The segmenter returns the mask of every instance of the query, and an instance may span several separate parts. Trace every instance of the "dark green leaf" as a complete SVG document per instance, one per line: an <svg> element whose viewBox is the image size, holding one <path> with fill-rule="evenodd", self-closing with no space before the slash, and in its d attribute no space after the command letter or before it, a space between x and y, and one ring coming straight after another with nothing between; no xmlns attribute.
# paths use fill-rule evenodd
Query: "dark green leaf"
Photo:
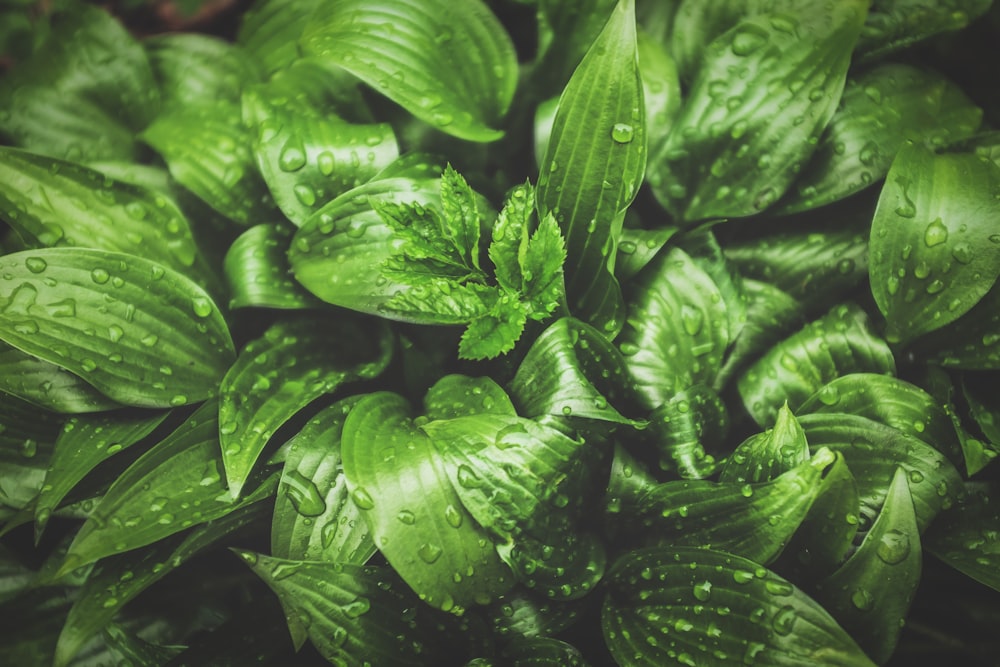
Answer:
<svg viewBox="0 0 1000 667"><path fill-rule="evenodd" d="M804 431L798 421L785 403L778 411L773 427L766 431L750 437L737 447L732 456L727 459L719 477L721 482L757 483L769 481L808 460L810 455Z"/></svg>
<svg viewBox="0 0 1000 667"><path fill-rule="evenodd" d="M969 407L970 414L984 436L995 447L1000 447L1000 399L995 392L989 376L968 374L963 376L961 384L962 394Z"/></svg>
<svg viewBox="0 0 1000 667"><path fill-rule="evenodd" d="M1000 281L996 281L984 297L961 317L951 324L926 334L914 342L913 349L915 354L949 368L972 370L1000 369Z"/></svg>
<svg viewBox="0 0 1000 667"><path fill-rule="evenodd" d="M224 101L235 104L239 103L243 86L261 80L261 72L256 63L244 49L237 45L209 35L188 32L156 35L145 40L144 45L156 79L160 85L160 95L165 107L195 105L215 101Z"/></svg>
<svg viewBox="0 0 1000 667"><path fill-rule="evenodd" d="M139 664L148 666L165 664L183 649L177 646L161 646L144 640L133 634L129 633L119 625L112 623L103 629L103 637L109 651L113 655L123 664Z"/></svg>
<svg viewBox="0 0 1000 667"><path fill-rule="evenodd" d="M394 0L376 5L358 0L330 0L306 27L301 43L304 50L331 64L342 67L419 118L448 134L472 141L494 141L503 135L497 128L511 102L517 81L517 64L514 48L506 31L482 0L467 0L458 4L442 0ZM441 73L450 73L446 80Z"/></svg>
<svg viewBox="0 0 1000 667"><path fill-rule="evenodd" d="M956 153L935 155L923 146L909 145L899 151L886 179L872 224L870 277L873 297L887 320L886 337L892 343L906 343L955 320L968 311L988 292L1000 274L1000 237L994 222L1000 214L1000 167L977 155Z"/></svg>
<svg viewBox="0 0 1000 667"><path fill-rule="evenodd" d="M287 252L292 235L286 226L275 224L265 224L252 227L239 236L228 249L223 263L230 295L229 308L263 307L267 308L298 309L316 306L320 303L292 278Z"/></svg>
<svg viewBox="0 0 1000 667"><path fill-rule="evenodd" d="M503 657L513 667L589 667L589 663L575 646L558 639L546 637L526 637L515 639L504 648Z"/></svg>
<svg viewBox="0 0 1000 667"><path fill-rule="evenodd" d="M0 259L0 271L10 277L0 289L0 308L5 316L0 322L0 338L22 350L75 373L113 399L126 404L147 407L179 406L200 400L215 393L217 383L234 356L228 328L214 303L202 289L177 272L138 256L79 248L53 248L12 253Z"/></svg>
<svg viewBox="0 0 1000 667"><path fill-rule="evenodd" d="M619 443L615 443L604 507L606 513L616 520L615 515L623 513L633 513L638 502L657 482L647 468ZM618 528L616 522L612 527L612 531Z"/></svg>
<svg viewBox="0 0 1000 667"><path fill-rule="evenodd" d="M622 281L630 280L657 256L661 250L680 229L672 226L666 226L651 230L635 228L625 226L619 236L615 267L615 275Z"/></svg>
<svg viewBox="0 0 1000 667"><path fill-rule="evenodd" d="M856 49L858 57L862 62L879 59L887 54L903 49L937 34L961 29L974 19L987 12L992 4L991 0L952 0L929 2L925 0L874 0Z"/></svg>
<svg viewBox="0 0 1000 667"><path fill-rule="evenodd" d="M427 392L424 397L425 416L431 420L448 419L484 413L512 416L518 415L510 398L501 386L488 377L470 377L462 375L452 374L440 378Z"/></svg>
<svg viewBox="0 0 1000 667"><path fill-rule="evenodd" d="M686 479L702 479L715 473L718 463L714 454L706 450L706 444L709 450L717 449L716 444L724 441L728 431L729 421L725 406L718 394L710 387L700 384L695 384L680 391L653 411L649 417L649 426L645 435L659 455L659 465L662 470L675 472Z"/></svg>
<svg viewBox="0 0 1000 667"><path fill-rule="evenodd" d="M564 268L570 311L613 338L624 324L624 306L619 287L613 275L614 245L624 212L636 194L645 169L646 149L645 111L638 62L633 0L621 0L561 95L549 145L541 164L536 198L540 216L554 215L566 239L567 261Z"/></svg>
<svg viewBox="0 0 1000 667"><path fill-rule="evenodd" d="M321 4L322 0L258 0L245 13L237 35L237 43L244 47L246 53L255 59L267 72L272 73L292 64L300 58L298 39L307 26L312 15Z"/></svg>
<svg viewBox="0 0 1000 667"><path fill-rule="evenodd" d="M538 54L532 68L530 82L537 95L546 96L564 88L572 73L600 33L617 4L617 0L538 0L537 5L539 40Z"/></svg>
<svg viewBox="0 0 1000 667"><path fill-rule="evenodd" d="M29 402L42 408L62 413L80 413L114 409L121 405L110 399L79 377L61 367L28 354L5 343L0 343L0 391Z"/></svg>
<svg viewBox="0 0 1000 667"><path fill-rule="evenodd" d="M31 506L43 486L46 465L52 454L60 423L44 412L33 406L6 394L0 394L0 486L0 507L19 511L4 528L3 532L30 521Z"/></svg>
<svg viewBox="0 0 1000 667"><path fill-rule="evenodd" d="M619 560L608 573L608 593L602 607L602 622L605 639L617 662L639 667L658 667L674 663L726 667L736 664L780 665L784 667L812 667L817 664L841 667L875 667L853 640L822 607L794 585L750 560L706 549L664 547L632 552Z"/></svg>
<svg viewBox="0 0 1000 667"><path fill-rule="evenodd" d="M510 552L509 559L512 568L519 579L526 587L549 599L564 601L581 599L593 590L603 577L606 566L606 546L596 533L582 531L564 522L549 522L543 529L546 538L539 539L531 536L521 537Z"/></svg>
<svg viewBox="0 0 1000 667"><path fill-rule="evenodd" d="M281 320L269 327L262 337L248 343L222 380L219 390L219 432L227 483L233 498L237 498L266 444L278 427L319 396L331 393L346 382L374 378L388 365L392 350L391 335L387 328L377 327L376 331L354 318L309 316ZM337 340L337 347L331 349L330 340Z"/></svg>
<svg viewBox="0 0 1000 667"><path fill-rule="evenodd" d="M999 486L994 482L967 484L964 496L945 514L943 519L934 523L924 536L924 546L927 551L969 577L1000 592L1000 513L996 501Z"/></svg>
<svg viewBox="0 0 1000 667"><path fill-rule="evenodd" d="M484 609L491 623L494 635L503 639L525 637L551 636L567 628L579 617L580 604L549 601L524 591L516 589Z"/></svg>

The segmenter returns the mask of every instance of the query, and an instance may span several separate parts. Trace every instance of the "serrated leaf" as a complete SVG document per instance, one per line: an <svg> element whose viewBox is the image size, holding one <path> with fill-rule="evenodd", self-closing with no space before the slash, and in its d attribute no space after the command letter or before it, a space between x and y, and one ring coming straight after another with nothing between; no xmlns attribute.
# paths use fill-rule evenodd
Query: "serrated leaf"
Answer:
<svg viewBox="0 0 1000 667"><path fill-rule="evenodd" d="M919 535L906 473L898 467L892 479L883 507L861 545L843 566L818 584L817 598L865 650L870 656L881 664L888 660L895 648L920 579L922 560Z"/></svg>
<svg viewBox="0 0 1000 667"><path fill-rule="evenodd" d="M476 195L462 176L448 164L441 177L441 198L443 218L446 224L443 236L451 242L462 258L466 266L479 268L479 244L481 224Z"/></svg>
<svg viewBox="0 0 1000 667"><path fill-rule="evenodd" d="M461 338L458 352L459 358L472 360L491 359L511 351L522 333L528 316L524 306L509 294L502 294L489 311L473 319L466 328Z"/></svg>
<svg viewBox="0 0 1000 667"><path fill-rule="evenodd" d="M109 410L120 407L119 403L110 399L78 376L54 364L28 354L0 341L0 391L46 409L61 413L82 413Z"/></svg>
<svg viewBox="0 0 1000 667"><path fill-rule="evenodd" d="M235 40L269 73L276 72L298 60L301 56L298 46L298 39L308 24L310 17L322 3L321 0L258 0L244 14Z"/></svg>
<svg viewBox="0 0 1000 667"><path fill-rule="evenodd" d="M534 191L529 182L516 186L510 192L492 228L491 242L488 248L488 255L494 266L495 277L500 287L512 291L522 291L524 287L524 277L522 273L522 265L527 251L530 227L534 211Z"/></svg>
<svg viewBox="0 0 1000 667"><path fill-rule="evenodd" d="M553 312L563 298L563 266L567 255L564 242L559 228L552 215L548 215L540 221L539 225L531 235L521 259L521 274L523 283L522 298L530 304L532 309L529 315L532 319L543 320Z"/></svg>
<svg viewBox="0 0 1000 667"><path fill-rule="evenodd" d="M331 64L342 67L422 120L450 135L473 141L492 141L502 137L502 131L496 129L511 102L517 80L517 64L513 45L507 32L485 4L478 0L453 3L446 0L395 0L375 6L358 0L332 0L307 26L300 42L304 50ZM453 74L446 81L441 75L446 72Z"/></svg>
<svg viewBox="0 0 1000 667"><path fill-rule="evenodd" d="M947 512L944 519L933 524L923 536L923 546L925 550L954 568L982 584L1000 592L1000 512L997 507L996 499L999 489L995 482L967 483L964 495Z"/></svg>
<svg viewBox="0 0 1000 667"><path fill-rule="evenodd" d="M617 662L642 667L657 667L675 662L718 667L727 667L735 663L811 667L820 658L824 664L860 667L875 666L824 608L791 583L750 560L712 550L662 547L632 552L618 560L607 575L608 591L602 606L602 625L606 642ZM661 642L664 629L674 641Z"/></svg>
<svg viewBox="0 0 1000 667"><path fill-rule="evenodd" d="M778 411L773 427L751 437L741 443L727 460L720 473L719 480L723 482L756 483L769 481L809 459L810 453L804 431L792 412L785 403Z"/></svg>
<svg viewBox="0 0 1000 667"><path fill-rule="evenodd" d="M863 189L884 177L897 151L908 140L917 141L931 148L939 148L966 139L974 133L981 122L982 110L973 104L959 87L938 73L903 64L886 63L848 78L840 104L825 130L810 161L796 179L793 189L774 208L774 212L783 213L807 210L839 200Z"/></svg>
<svg viewBox="0 0 1000 667"><path fill-rule="evenodd" d="M953 0L929 2L925 0L874 0L856 49L858 58L862 63L879 59L886 55L910 46L937 34L960 30L972 20L988 11L992 3L987 0Z"/></svg>
<svg viewBox="0 0 1000 667"><path fill-rule="evenodd" d="M886 319L886 336L890 342L903 344L954 321L969 310L988 292L1000 275L1000 238L994 222L1000 214L1000 168L984 158L966 153L934 154L924 146L910 145L900 149L886 178L872 224L871 251L874 261L870 268L871 293Z"/></svg>
<svg viewBox="0 0 1000 667"><path fill-rule="evenodd" d="M772 206L793 181L796 172L814 151L813 143L833 115L843 89L852 47L857 38L867 9L867 1L853 0L810 7L796 7L793 13L762 13L742 18L705 46L704 59L670 134L660 150L653 157L648 179L658 200L679 219L688 225L709 219L752 215Z"/></svg>
<svg viewBox="0 0 1000 667"><path fill-rule="evenodd" d="M862 372L893 374L895 370L895 361L887 345L869 330L867 314L854 304L841 304L774 346L749 367L737 380L737 386L745 407L760 425L772 423L780 406L785 402L794 412L812 394L838 376Z"/></svg>
<svg viewBox="0 0 1000 667"><path fill-rule="evenodd" d="M511 299L510 295L500 295L494 288L476 283L457 283L450 279L431 277L413 281L406 290L397 293L379 305L378 314L391 319L424 324L465 324L494 316L496 339L492 342L501 347L512 331L503 329L507 316L513 315L509 309L504 309L502 316L493 315L504 298ZM482 332L483 336L491 329L487 327ZM518 317L515 310L513 316ZM511 305L517 305L515 300Z"/></svg>
<svg viewBox="0 0 1000 667"><path fill-rule="evenodd" d="M319 301L304 289L302 285L292 278L287 249L293 234L286 226L275 224L262 224L249 228L233 241L226 253L223 266L230 296L229 307L234 309L252 307L288 309L303 309L319 305Z"/></svg>
<svg viewBox="0 0 1000 667"><path fill-rule="evenodd" d="M614 245L624 212L636 194L645 169L646 143L645 112L638 64L634 1L621 0L572 76L561 96L546 154L541 163L536 198L541 219L552 213L565 237L567 260L564 268L570 312L613 338L624 323L625 312L619 286L613 274ZM598 99L594 91L602 91Z"/></svg>
<svg viewBox="0 0 1000 667"><path fill-rule="evenodd" d="M81 248L53 248L12 253L0 259L0 270L11 277L0 289L0 308L5 316L0 322L0 338L27 353L56 364L80 376L109 397L124 404L146 407L180 406L215 394L216 384L233 358L233 348L226 322L209 296L189 279L157 263L136 256Z"/></svg>
<svg viewBox="0 0 1000 667"><path fill-rule="evenodd" d="M271 525L271 554L285 559L364 564L375 551L374 543L357 506L350 501L341 463L341 436L344 420L356 401L353 397L340 401L320 411L289 441Z"/></svg>
<svg viewBox="0 0 1000 667"><path fill-rule="evenodd" d="M717 443L725 441L729 426L729 418L723 401L711 387L701 384L695 384L680 391L654 410L649 416L649 425L642 438L653 447L658 455L661 470L675 472L685 479L702 479L715 474L719 463L715 455L718 450Z"/></svg>
<svg viewBox="0 0 1000 667"><path fill-rule="evenodd" d="M143 43L155 77L159 85L161 99L164 107L194 105L212 101L223 101L239 104L243 86L260 81L262 73L255 60L240 46L211 35L190 32L177 32L155 35L146 39Z"/></svg>
<svg viewBox="0 0 1000 667"><path fill-rule="evenodd" d="M434 448L429 438L412 423L408 403L400 396L385 391L365 396L354 408L345 422L342 439L343 466L352 498L368 523L378 548L401 577L430 606L457 614L474 603L487 603L510 588L513 578L507 566L502 563L486 533L468 513L452 486L444 461Z"/></svg>
<svg viewBox="0 0 1000 667"><path fill-rule="evenodd" d="M270 326L261 337L248 343L222 380L219 390L219 436L228 487L233 498L237 498L269 439L282 424L315 399L334 391L344 383L374 377L385 368L391 355L391 335L385 327L372 328L354 319L305 315L281 320ZM339 341L336 348L330 348L330 339Z"/></svg>
<svg viewBox="0 0 1000 667"><path fill-rule="evenodd" d="M423 400L425 416L430 420L449 419L483 413L513 416L517 415L510 398L501 386L488 376L472 377L450 373L438 379L427 391Z"/></svg>

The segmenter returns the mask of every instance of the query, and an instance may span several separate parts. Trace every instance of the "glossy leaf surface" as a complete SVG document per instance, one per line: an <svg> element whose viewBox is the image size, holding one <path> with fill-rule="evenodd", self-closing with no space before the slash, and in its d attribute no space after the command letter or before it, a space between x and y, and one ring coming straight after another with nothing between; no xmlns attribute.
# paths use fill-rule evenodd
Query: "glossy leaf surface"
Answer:
<svg viewBox="0 0 1000 667"><path fill-rule="evenodd" d="M320 305L317 300L292 278L287 251L293 232L284 226L273 224L263 224L252 227L241 234L228 248L224 262L224 270L230 294L229 308L262 307L288 309L298 309Z"/></svg>
<svg viewBox="0 0 1000 667"><path fill-rule="evenodd" d="M61 413L82 413L114 409L121 405L110 399L79 377L57 365L26 353L6 343L0 343L0 390L43 408Z"/></svg>

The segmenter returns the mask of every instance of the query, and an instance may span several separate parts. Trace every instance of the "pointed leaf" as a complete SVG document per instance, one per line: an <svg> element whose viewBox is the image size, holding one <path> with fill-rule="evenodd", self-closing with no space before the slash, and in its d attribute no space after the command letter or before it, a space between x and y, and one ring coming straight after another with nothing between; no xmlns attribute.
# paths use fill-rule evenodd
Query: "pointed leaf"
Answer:
<svg viewBox="0 0 1000 667"><path fill-rule="evenodd" d="M46 409L61 413L81 413L115 409L121 405L110 399L79 377L61 367L28 354L0 341L0 391Z"/></svg>
<svg viewBox="0 0 1000 667"><path fill-rule="evenodd" d="M544 537L522 536L510 551L509 557L510 565L519 579L527 588L548 599L567 601L582 599L596 587L605 573L607 557L605 544L599 536L592 532L584 532L564 522L548 522L543 528Z"/></svg>
<svg viewBox="0 0 1000 667"><path fill-rule="evenodd" d="M459 4L442 0L394 0L376 5L358 0L333 0L308 24L301 40L302 49L330 64L342 67L419 118L448 134L472 141L493 141L503 135L497 127L511 102L517 80L516 56L509 35L482 0L467 0Z"/></svg>
<svg viewBox="0 0 1000 667"><path fill-rule="evenodd" d="M0 270L12 278L0 286L1 338L21 350L76 373L111 398L125 404L147 407L179 406L200 400L215 393L218 380L232 359L233 349L227 326L214 303L202 289L177 272L138 256L79 248L54 248L13 253L0 258Z"/></svg>
<svg viewBox="0 0 1000 667"><path fill-rule="evenodd" d="M507 290L520 291L524 288L522 265L528 246L530 227L534 210L534 191L529 182L514 187L508 196L492 228L491 242L488 249L488 255L494 266L495 276L499 286Z"/></svg>
<svg viewBox="0 0 1000 667"><path fill-rule="evenodd" d="M637 34L638 59L642 83L643 95L650 147L652 151L665 140L680 109L682 101L680 83L676 64L670 53L645 30L640 29Z"/></svg>
<svg viewBox="0 0 1000 667"><path fill-rule="evenodd" d="M959 319L914 341L913 350L918 357L937 363L944 367L976 371L1000 369L1000 280L997 280L984 297Z"/></svg>
<svg viewBox="0 0 1000 667"><path fill-rule="evenodd" d="M614 245L624 212L636 194L645 169L646 142L645 115L638 64L634 0L621 0L573 75L561 97L549 145L542 162L536 195L540 217L553 214L566 239L567 261L564 268L570 311L612 338L624 323L624 306L619 287L613 275Z"/></svg>
<svg viewBox="0 0 1000 667"><path fill-rule="evenodd" d="M274 224L265 224L252 227L239 236L230 246L225 256L224 269L230 296L229 307L233 309L251 307L298 309L317 306L319 302L291 277L291 267L286 253L292 234L285 226Z"/></svg>
<svg viewBox="0 0 1000 667"><path fill-rule="evenodd" d="M50 415L22 401L8 395L0 393L0 466L0 507L21 510L4 528L4 532L20 524L30 522L31 506L43 486L46 465L51 456L60 424L52 419Z"/></svg>
<svg viewBox="0 0 1000 667"><path fill-rule="evenodd" d="M969 22L988 11L992 3L987 0L947 0L943 2L926 2L922 0L874 0L871 11L866 22L862 37L856 48L857 54L862 62L879 59L886 55L905 48L940 33L959 30L965 27Z"/></svg>
<svg viewBox="0 0 1000 667"><path fill-rule="evenodd" d="M803 428L785 403L778 411L773 427L762 433L750 437L737 447L732 456L728 458L718 478L724 482L757 483L769 481L809 459L809 449Z"/></svg>

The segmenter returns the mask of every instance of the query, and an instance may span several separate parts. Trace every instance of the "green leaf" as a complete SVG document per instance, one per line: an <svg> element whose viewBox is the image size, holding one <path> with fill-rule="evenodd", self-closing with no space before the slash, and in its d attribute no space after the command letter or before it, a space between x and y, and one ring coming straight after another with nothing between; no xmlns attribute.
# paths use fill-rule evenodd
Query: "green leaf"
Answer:
<svg viewBox="0 0 1000 667"><path fill-rule="evenodd" d="M310 61L299 62L274 75L267 83L245 89L243 96L243 119L254 135L253 149L258 167L278 207L295 224L301 226L310 215L335 197L367 181L398 157L399 150L391 127L387 124L353 124L339 116L338 87L343 85L335 74Z"/></svg>
<svg viewBox="0 0 1000 667"><path fill-rule="evenodd" d="M501 638L516 640L520 638L552 636L566 629L579 617L580 605L575 603L549 601L522 589L516 589L504 596L484 610L492 627L494 635Z"/></svg>
<svg viewBox="0 0 1000 667"><path fill-rule="evenodd" d="M984 297L961 317L948 325L924 335L913 343L913 352L923 358L937 363L944 367L976 371L1000 369L1000 280L997 280Z"/></svg>
<svg viewBox="0 0 1000 667"><path fill-rule="evenodd" d="M154 431L167 416L167 412L151 413L147 411L130 410L73 417L64 424L62 432L56 441L52 457L49 461L44 484L37 498L34 511L36 543L53 512L70 490L101 462L140 441Z"/></svg>
<svg viewBox="0 0 1000 667"><path fill-rule="evenodd" d="M522 304L508 294L502 294L488 312L476 317L470 322L462 336L459 347L459 358L472 360L491 359L510 351L521 336L527 320L527 314Z"/></svg>
<svg viewBox="0 0 1000 667"><path fill-rule="evenodd" d="M510 398L501 386L487 376L473 377L455 374L440 377L427 391L423 399L425 415L430 420L448 419L484 413L513 416L517 415Z"/></svg>
<svg viewBox="0 0 1000 667"><path fill-rule="evenodd" d="M430 277L408 283L408 289L397 293L377 307L378 315L392 319L423 324L466 324L483 317L494 316L497 327L502 327L507 317L516 317L516 311L512 314L510 309L496 310L498 301L510 295L499 295L495 289L476 283L458 283L452 279ZM504 343L512 331L502 330L496 333L500 342ZM484 329L480 335L484 335L490 329Z"/></svg>
<svg viewBox="0 0 1000 667"><path fill-rule="evenodd" d="M495 277L499 286L504 289L517 292L524 291L524 277L521 270L526 256L534 207L534 190L529 182L514 187L508 195L492 228L488 255L494 266Z"/></svg>
<svg viewBox="0 0 1000 667"><path fill-rule="evenodd" d="M228 328L214 303L200 287L169 268L137 256L79 248L56 248L11 253L0 259L0 272L12 277L0 287L0 308L5 316L0 322L0 337L13 346L77 374L111 398L125 404L146 407L178 406L200 400L215 393L217 383L234 356Z"/></svg>
<svg viewBox="0 0 1000 667"><path fill-rule="evenodd" d="M408 403L400 396L385 391L363 397L348 416L342 434L343 467L353 501L362 512L378 548L400 576L430 606L458 614L474 603L485 604L510 588L513 578L507 566L502 563L487 534L469 514L453 487L444 461L427 436L412 423Z"/></svg>
<svg viewBox="0 0 1000 667"><path fill-rule="evenodd" d="M341 433L346 416L356 403L354 398L339 401L317 413L289 442L280 484L277 493L271 527L271 551L274 556L287 559L364 564L375 551L374 543L357 506L350 501L341 461Z"/></svg>
<svg viewBox="0 0 1000 667"><path fill-rule="evenodd" d="M678 392L696 384L711 384L722 363L722 358L734 332L730 331L727 304L716 282L681 249L674 247L666 253L662 253L636 277L629 295L629 316L618 343L645 407L656 408Z"/></svg>
<svg viewBox="0 0 1000 667"><path fill-rule="evenodd" d="M891 352L884 342L869 330L866 313L859 307L850 303L836 306L821 318L812 322L771 348L738 378L737 384L743 403L758 424L772 423L780 406L785 402L794 412L812 394L838 376L861 372L891 374L895 373L895 363Z"/></svg>
<svg viewBox="0 0 1000 667"><path fill-rule="evenodd" d="M638 502L646 493L658 483L643 463L637 459L620 443L616 443L614 449L605 497L605 511L615 523L610 525L609 533L614 533L617 529L617 515L633 513Z"/></svg>
<svg viewBox="0 0 1000 667"><path fill-rule="evenodd" d="M909 145L900 150L886 178L872 224L871 251L874 261L870 268L872 293L879 308L886 318L886 337L892 343L906 343L953 321L971 309L990 289L1000 275L1000 235L992 221L1000 215L1000 202L994 197L1000 186L1000 168L983 158L971 154L955 153L935 155L923 146Z"/></svg>
<svg viewBox="0 0 1000 667"><path fill-rule="evenodd" d="M649 427L643 435L659 455L659 467L665 471L673 471L687 479L701 479L715 474L718 464L716 456L705 449L718 452L717 443L725 441L729 426L729 419L723 401L710 386L695 384L680 391L653 411L649 417Z"/></svg>
<svg viewBox="0 0 1000 667"><path fill-rule="evenodd" d="M807 210L841 199L861 190L885 176L896 153L907 140L919 142L931 148L940 148L967 138L975 132L982 120L982 110L973 104L960 88L938 73L903 64L886 63L848 78L840 105L823 134L811 159L796 180L793 189L773 210L783 213Z"/></svg>
<svg viewBox="0 0 1000 667"><path fill-rule="evenodd" d="M302 34L314 12L322 4L321 0L257 0L243 15L237 35L237 43L269 73L278 71L292 64L301 57L298 45L298 39Z"/></svg>
<svg viewBox="0 0 1000 667"><path fill-rule="evenodd" d="M554 217L550 214L542 219L528 241L521 262L522 296L531 306L530 318L537 320L543 320L555 311L563 297L562 271L567 254L563 238Z"/></svg>
<svg viewBox="0 0 1000 667"><path fill-rule="evenodd" d="M0 479L4 480L0 488L0 508L21 510L4 529L4 533L15 526L30 521L31 506L43 486L46 464L52 454L57 435L61 424L39 409L9 395L0 394L0 459Z"/></svg>
<svg viewBox="0 0 1000 667"><path fill-rule="evenodd" d="M774 204L791 183L802 163L812 154L815 142L835 111L843 89L851 52L865 16L868 2L861 0L795 8L795 13L765 13L742 18L707 45L702 64L672 130L663 146L651 159L655 166L647 176L659 201L680 220L689 224L708 219L754 215Z"/></svg>
<svg viewBox="0 0 1000 667"><path fill-rule="evenodd" d="M444 237L450 241L459 253L465 265L479 269L480 218L476 195L462 176L449 164L445 169L441 177L441 199L443 216L446 226L442 229Z"/></svg>
<svg viewBox="0 0 1000 667"><path fill-rule="evenodd" d="M646 143L645 114L638 63L634 6L633 0L621 0L562 93L548 148L541 164L536 197L539 214L543 218L552 213L566 238L566 289L571 312L613 338L624 323L624 306L619 287L613 275L614 245L624 212L636 194L645 169Z"/></svg>
<svg viewBox="0 0 1000 667"><path fill-rule="evenodd" d="M930 553L947 564L982 584L1000 592L1000 513L996 501L998 490L996 482L967 483L964 495L946 513L943 519L934 523L923 536L923 547Z"/></svg>
<svg viewBox="0 0 1000 667"><path fill-rule="evenodd" d="M707 549L662 547L632 552L617 561L607 576L608 592L602 607L602 625L606 643L619 664L656 667L675 662L716 667L744 664L808 667L818 664L845 667L874 667L854 641L818 603L788 581L745 558ZM670 631L670 640L663 640L662 629Z"/></svg>
<svg viewBox="0 0 1000 667"><path fill-rule="evenodd" d="M750 437L737 447L732 456L728 458L720 473L719 480L723 482L756 483L769 481L808 460L810 456L808 444L803 429L786 403L778 411L773 427L763 432Z"/></svg>
<svg viewBox="0 0 1000 667"><path fill-rule="evenodd" d="M5 343L0 342L0 391L46 409L61 413L81 413L115 409L121 405L110 399L79 377L57 365L30 355Z"/></svg>
<svg viewBox="0 0 1000 667"><path fill-rule="evenodd" d="M885 502L877 518L859 548L842 567L818 584L817 598L874 660L883 665L890 657L896 646L920 578L922 561L919 535L906 474L901 468L896 468Z"/></svg>
<svg viewBox="0 0 1000 667"><path fill-rule="evenodd" d="M240 46L209 35L188 32L155 35L146 39L143 43L160 90L160 96L165 107L181 107L215 101L224 101L235 104L240 102L241 92L244 86L260 81L262 74L254 59Z"/></svg>
<svg viewBox="0 0 1000 667"><path fill-rule="evenodd" d="M225 255L224 269L230 296L229 307L234 309L252 307L288 309L303 309L320 305L318 301L291 277L291 267L286 253L292 235L286 226L275 224L261 224L249 228L233 241Z"/></svg>
<svg viewBox="0 0 1000 667"><path fill-rule="evenodd" d="M726 551L765 564L775 559L782 551L807 514L816 497L825 473L837 459L830 450L818 450L813 457L770 481L757 484L743 484L735 482L713 482L700 480L665 482L654 487L638 500L635 515L631 517L633 540L644 546L665 545L696 547Z"/></svg>
<svg viewBox="0 0 1000 667"><path fill-rule="evenodd" d="M537 4L537 15L539 39L538 54L531 70L530 84L536 95L545 96L551 95L553 90L562 90L578 65L602 30L616 5L618 0L540 0Z"/></svg>
<svg viewBox="0 0 1000 667"><path fill-rule="evenodd" d="M680 82L676 65L668 50L645 30L641 29L637 32L637 52L643 92L643 96L648 132L648 141L652 151L665 140L680 109L682 100ZM654 7L648 4L642 6Z"/></svg>
<svg viewBox="0 0 1000 667"><path fill-rule="evenodd" d="M268 441L279 427L316 398L331 393L346 382L374 378L385 368L391 355L392 345L389 330L381 326L375 331L354 319L306 315L280 320L270 326L261 337L248 343L222 380L219 390L219 434L228 487L233 498L237 498ZM338 347L331 349L330 340L337 340Z"/></svg>
<svg viewBox="0 0 1000 667"><path fill-rule="evenodd" d="M617 246L615 274L621 281L627 281L635 276L658 255L661 250L675 235L680 230L672 226L664 226L652 230L635 228L626 226L621 232Z"/></svg>
<svg viewBox="0 0 1000 667"><path fill-rule="evenodd" d="M211 401L204 404L181 426L145 453L117 478L77 534L61 567L55 578L101 558L152 544L191 526L221 518L274 493L277 475L266 477L238 502L233 502L223 479L222 463L219 457L217 404Z"/></svg>
<svg viewBox="0 0 1000 667"><path fill-rule="evenodd" d="M182 650L179 646L162 646L143 640L135 634L131 634L119 625L112 623L105 627L102 634L109 653L121 662L126 664L130 661L134 664L154 665L165 664Z"/></svg>
<svg viewBox="0 0 1000 667"><path fill-rule="evenodd" d="M301 40L302 48L325 62L342 67L422 120L450 135L473 141L493 141L504 135L497 127L510 105L517 81L517 63L513 45L505 29L481 0L453 3L446 0L393 0L375 5L358 0L330 0L307 26Z"/></svg>
<svg viewBox="0 0 1000 667"><path fill-rule="evenodd" d="M605 545L598 535L573 526L565 521L549 521L542 527L545 537L523 536L510 551L509 560L514 572L527 588L548 599L567 601L582 599L594 589L604 576L607 558Z"/></svg>
<svg viewBox="0 0 1000 667"><path fill-rule="evenodd" d="M515 639L506 645L503 652L503 657L513 667L590 667L580 650L565 641L549 637L522 637Z"/></svg>
<svg viewBox="0 0 1000 667"><path fill-rule="evenodd" d="M932 2L924 0L874 0L856 49L860 62L866 62L882 58L886 55L903 49L940 33L960 30L970 22L988 11L992 3L987 0L951 0Z"/></svg>

